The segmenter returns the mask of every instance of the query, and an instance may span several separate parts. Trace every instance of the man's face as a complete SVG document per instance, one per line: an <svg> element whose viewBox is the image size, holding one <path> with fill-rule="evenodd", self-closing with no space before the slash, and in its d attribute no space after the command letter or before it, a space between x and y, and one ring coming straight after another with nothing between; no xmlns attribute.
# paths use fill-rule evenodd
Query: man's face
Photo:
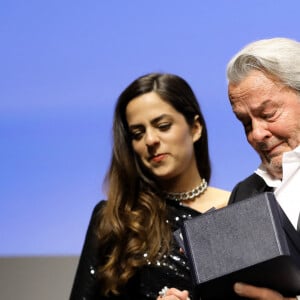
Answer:
<svg viewBox="0 0 300 300"><path fill-rule="evenodd" d="M237 84L229 84L228 90L229 96L233 111L244 127L248 142L256 150L268 172L275 178L282 178L282 157L284 152L290 151L297 147L300 143L300 95L290 88L286 87L276 79L271 77L260 71L252 70L244 80Z"/></svg>

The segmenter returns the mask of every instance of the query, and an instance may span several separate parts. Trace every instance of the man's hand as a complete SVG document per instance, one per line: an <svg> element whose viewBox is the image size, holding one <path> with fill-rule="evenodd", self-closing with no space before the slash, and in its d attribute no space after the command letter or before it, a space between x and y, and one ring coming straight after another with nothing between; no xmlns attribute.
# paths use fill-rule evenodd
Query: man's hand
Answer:
<svg viewBox="0 0 300 300"><path fill-rule="evenodd" d="M273 290L266 288L258 287L242 283L235 283L234 286L234 291L240 296L245 297L250 299L261 300L297 300L295 296L295 298L286 298L284 297L279 293Z"/></svg>

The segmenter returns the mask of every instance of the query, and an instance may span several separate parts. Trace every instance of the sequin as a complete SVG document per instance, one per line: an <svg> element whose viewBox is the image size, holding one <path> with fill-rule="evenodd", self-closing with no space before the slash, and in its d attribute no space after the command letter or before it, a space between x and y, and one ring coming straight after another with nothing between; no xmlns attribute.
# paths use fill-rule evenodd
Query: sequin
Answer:
<svg viewBox="0 0 300 300"><path fill-rule="evenodd" d="M149 253L146 252L141 254L145 263L143 267L139 268L135 274L124 288L124 296L120 297L123 299L156 300L159 292L164 286L171 287L175 287L180 290L188 290L190 299L193 300L198 300L199 298L194 289L189 266L187 259L174 238L172 239L170 253L161 255L159 255L159 259L152 261L149 260ZM89 258L84 260L84 274L88 273L90 278L87 281L86 289L81 291L80 298L79 296L75 299L87 299L94 300L98 299L98 293L99 289L96 275L97 273L96 267L99 262L98 252L94 251L92 259ZM180 203L172 201L170 204L167 200L168 210L168 215L165 221L170 227L172 232L173 232L180 228L185 220L199 215L199 213L186 206L181 206ZM89 260L95 262L95 265L89 264Z"/></svg>
<svg viewBox="0 0 300 300"><path fill-rule="evenodd" d="M144 255L144 259L146 260L147 264L139 274L140 286L139 290L141 295L140 299L156 299L160 290L165 286L171 287L175 287L181 290L189 290L190 294L190 299L195 299L189 265L185 256L180 250L175 239L173 241L173 246L170 253L162 255L160 259L156 261L152 264L148 261L146 252ZM185 220L190 219L200 214L199 213L186 206L180 206L180 203L170 204L170 213L165 222L171 225L172 231L176 231L181 226Z"/></svg>
<svg viewBox="0 0 300 300"><path fill-rule="evenodd" d="M174 255L170 255L171 258L177 261L180 261L180 257Z"/></svg>
<svg viewBox="0 0 300 300"><path fill-rule="evenodd" d="M96 272L93 266L90 266L89 270L90 268L90 273L91 275L95 275Z"/></svg>

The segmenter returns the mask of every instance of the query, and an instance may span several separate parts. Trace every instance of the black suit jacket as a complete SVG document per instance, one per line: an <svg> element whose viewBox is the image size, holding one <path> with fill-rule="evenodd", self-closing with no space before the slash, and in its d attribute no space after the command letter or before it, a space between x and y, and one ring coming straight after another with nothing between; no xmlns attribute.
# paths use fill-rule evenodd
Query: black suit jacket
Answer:
<svg viewBox="0 0 300 300"><path fill-rule="evenodd" d="M258 194L261 193L273 191L273 188L268 186L262 178L255 173L254 173L248 177L244 180L238 183L234 188L232 192L229 200L229 204L237 202L249 198Z"/></svg>
<svg viewBox="0 0 300 300"><path fill-rule="evenodd" d="M260 193L268 192L272 192L273 188L268 186L265 182L261 177L254 173L248 177L244 180L238 183L234 188L232 192L229 200L229 204L244 200ZM285 222L284 224L285 230L290 233L288 234L291 240L297 241L297 244L300 245L300 240L297 232L289 228L293 227L290 222ZM291 251L295 257L299 256L298 251L293 248ZM299 246L296 246L297 249L299 249ZM296 245L296 244L292 243L292 245Z"/></svg>

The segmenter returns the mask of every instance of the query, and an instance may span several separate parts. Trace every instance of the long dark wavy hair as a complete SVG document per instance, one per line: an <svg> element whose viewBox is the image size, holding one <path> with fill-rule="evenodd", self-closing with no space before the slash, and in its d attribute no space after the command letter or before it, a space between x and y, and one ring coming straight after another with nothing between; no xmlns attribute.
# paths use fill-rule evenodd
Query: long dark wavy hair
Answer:
<svg viewBox="0 0 300 300"><path fill-rule="evenodd" d="M104 183L107 194L107 201L99 216L99 224L97 231L99 242L100 254L104 261L98 269L98 276L101 283L102 292L104 295L119 294L124 286L140 267L147 263L142 254L147 253L147 258L151 263L170 250L171 232L169 225L165 222L167 211L166 201L160 196L159 184L151 174L147 172L133 150L131 137L126 118L126 107L131 100L145 93L154 92L184 116L186 121L191 127L194 123L195 116L199 116L199 121L202 126L202 137L194 143L194 147L198 170L201 176L209 182L211 174L211 168L208 147L207 127L195 95L188 83L182 78L176 75L160 73L151 73L138 78L129 85L119 96L115 109L113 127L113 146L110 165Z"/></svg>

